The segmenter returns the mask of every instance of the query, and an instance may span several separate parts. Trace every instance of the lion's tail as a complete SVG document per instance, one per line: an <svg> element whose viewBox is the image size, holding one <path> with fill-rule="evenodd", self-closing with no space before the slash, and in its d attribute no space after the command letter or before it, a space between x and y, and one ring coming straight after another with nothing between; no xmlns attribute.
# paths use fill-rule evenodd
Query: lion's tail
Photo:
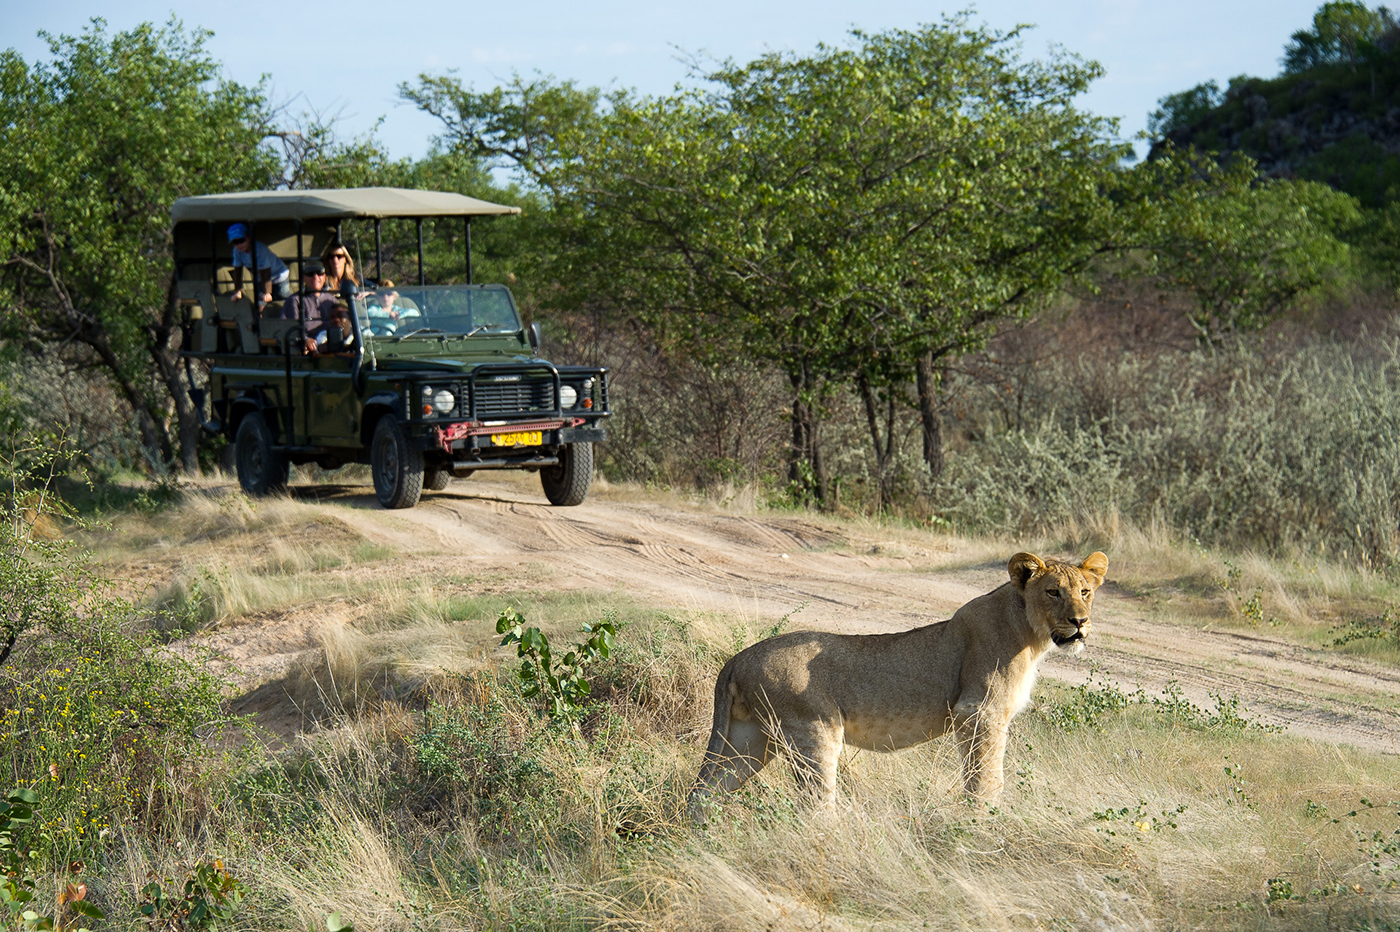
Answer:
<svg viewBox="0 0 1400 932"><path fill-rule="evenodd" d="M705 823L704 801L724 780L726 766L732 754L732 747L729 737L732 705L735 693L733 686L733 660L720 671L715 684L712 726L709 739L698 774L689 796L688 807L691 818L698 824Z"/></svg>

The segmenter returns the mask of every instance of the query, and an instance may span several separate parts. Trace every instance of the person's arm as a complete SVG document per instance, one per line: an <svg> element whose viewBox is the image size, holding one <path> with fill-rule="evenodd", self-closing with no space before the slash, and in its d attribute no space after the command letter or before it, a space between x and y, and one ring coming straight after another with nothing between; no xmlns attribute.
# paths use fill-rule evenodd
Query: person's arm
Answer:
<svg viewBox="0 0 1400 932"><path fill-rule="evenodd" d="M234 291L231 297L234 301L238 301L242 299L242 268L237 263L235 258L231 271L231 277L234 287ZM235 257L237 253L235 248Z"/></svg>
<svg viewBox="0 0 1400 932"><path fill-rule="evenodd" d="M259 270L261 282L262 283L260 304L266 304L272 301L271 286L272 271L270 267Z"/></svg>

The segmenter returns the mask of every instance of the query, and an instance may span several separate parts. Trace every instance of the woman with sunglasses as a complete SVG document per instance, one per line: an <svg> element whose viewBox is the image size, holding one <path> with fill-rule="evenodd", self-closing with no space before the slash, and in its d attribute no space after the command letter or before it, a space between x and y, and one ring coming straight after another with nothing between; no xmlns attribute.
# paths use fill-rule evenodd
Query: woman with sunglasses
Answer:
<svg viewBox="0 0 1400 932"><path fill-rule="evenodd" d="M344 244L338 240L332 240L323 252L321 258L326 270L326 278L325 287L333 292L338 293L343 281L347 279L359 287L362 283L356 273L353 260Z"/></svg>

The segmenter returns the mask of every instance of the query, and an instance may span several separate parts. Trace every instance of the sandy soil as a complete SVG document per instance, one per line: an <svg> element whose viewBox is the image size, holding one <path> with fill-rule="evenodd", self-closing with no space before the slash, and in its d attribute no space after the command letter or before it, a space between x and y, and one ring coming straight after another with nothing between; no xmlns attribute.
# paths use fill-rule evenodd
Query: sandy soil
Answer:
<svg viewBox="0 0 1400 932"><path fill-rule="evenodd" d="M724 611L758 627L796 610L790 628L817 628L856 633L898 630L947 618L959 605L1005 582L1005 554L967 550L941 537L813 516L743 515L613 490L597 490L581 507L550 508L531 476L503 474L455 481L443 493L427 493L415 510L382 511L364 486L294 487L297 497L336 502L336 514L369 540L424 554L450 574L525 574L527 565L547 564L552 589L622 590L638 601L675 609ZM1249 715L1309 738L1400 754L1400 671L1347 656L1302 648L1264 634L1209 630L1153 619L1145 607L1115 588L1110 577L1095 602L1093 637L1082 655L1052 654L1042 666L1042 675L1077 684L1089 677L1157 695L1172 681L1196 704L1213 709L1211 695L1236 696ZM260 622L255 619L213 636L213 645L256 667L275 666L305 646L312 617L300 612Z"/></svg>

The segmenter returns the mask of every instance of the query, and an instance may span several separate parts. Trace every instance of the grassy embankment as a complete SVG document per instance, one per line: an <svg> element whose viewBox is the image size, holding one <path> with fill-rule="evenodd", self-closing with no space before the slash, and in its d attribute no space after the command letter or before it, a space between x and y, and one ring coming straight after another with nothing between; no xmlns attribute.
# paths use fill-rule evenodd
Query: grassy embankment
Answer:
<svg viewBox="0 0 1400 932"><path fill-rule="evenodd" d="M195 493L167 511L116 518L117 534L94 541L116 575L137 588L167 628L256 630L281 619L311 632L306 648L268 674L302 711L301 734L262 752L253 742L185 781L184 810L168 812L155 831L125 824L87 882L112 917L130 916L148 875L179 877L198 857L221 857L250 888L233 928L320 927L325 914L340 910L361 929L536 928L1081 928L1089 925L1212 928L1396 928L1400 923L1400 760L1266 732L1178 704L1132 701L1111 688L1038 686L1033 709L1014 725L1005 798L990 810L960 799L952 750L944 741L898 755L850 754L843 765L841 811L815 819L798 806L787 774L773 766L702 832L685 824L680 809L708 727L710 683L726 656L776 622L639 605L616 593L553 591L547 577L526 592L504 575L442 577L427 560L360 539L332 505ZM1268 592L1275 633L1318 645L1348 612L1376 614L1395 594L1383 577L1328 561L1303 564L1182 547L1122 522L1086 522L1054 536L1000 542L940 540L975 563L992 551L1109 549L1116 583L1155 605L1164 623L1257 625L1241 608L1253 590ZM495 648L494 615L511 603L558 642L607 610L626 623L617 656L594 672L599 703L574 730L551 730L513 687L509 655ZM871 522L822 517L857 547ZM926 542L930 531L884 524L881 538ZM1376 638L1345 645L1393 663L1394 651Z"/></svg>

